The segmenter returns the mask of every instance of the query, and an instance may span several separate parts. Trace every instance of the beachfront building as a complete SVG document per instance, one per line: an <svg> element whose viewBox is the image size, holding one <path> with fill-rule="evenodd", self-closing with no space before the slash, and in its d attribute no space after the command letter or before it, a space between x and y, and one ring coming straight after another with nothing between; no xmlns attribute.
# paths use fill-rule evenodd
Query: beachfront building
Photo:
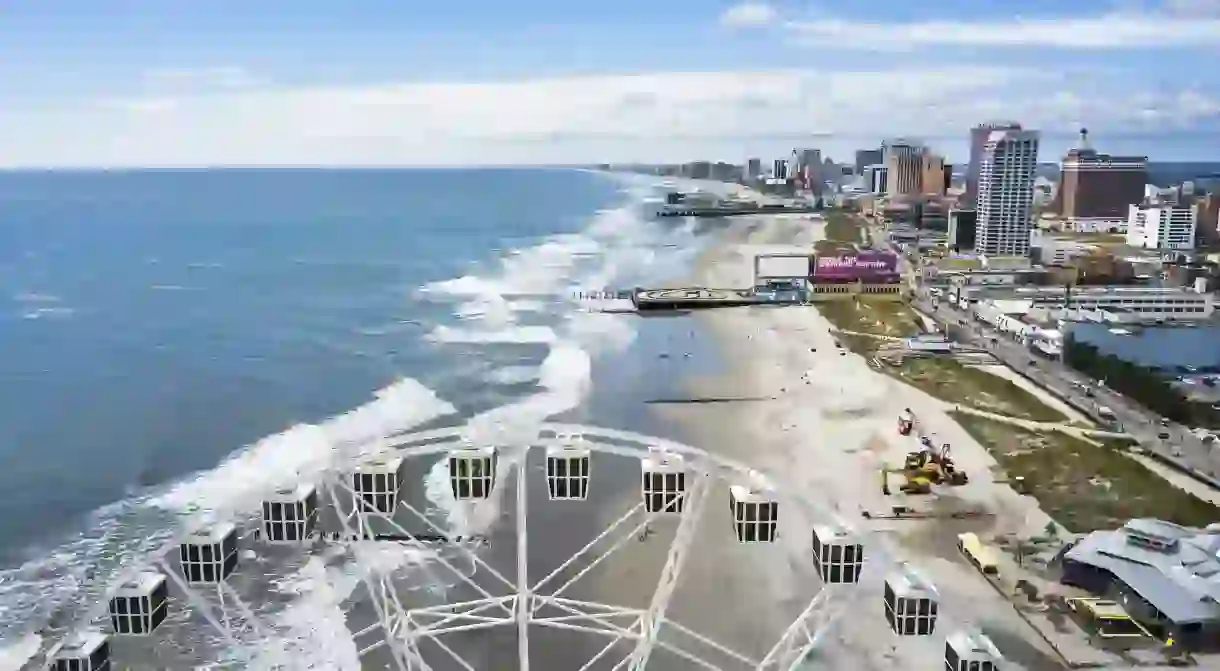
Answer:
<svg viewBox="0 0 1220 671"><path fill-rule="evenodd" d="M1089 145L1087 129L1081 129L1079 145L1068 152L1062 159L1060 187L1057 194L1058 208L1066 228L1083 232L1125 232L1127 228L1127 207L1142 201L1147 180L1147 156L1121 156L1099 153Z"/></svg>
<svg viewBox="0 0 1220 671"><path fill-rule="evenodd" d="M1193 250L1195 246L1197 211L1193 206L1154 201L1129 206L1126 230L1126 241L1129 246L1147 249L1182 250Z"/></svg>
<svg viewBox="0 0 1220 671"><path fill-rule="evenodd" d="M1215 639L1220 630L1220 524L1209 525L1206 529L1194 529L1155 519L1133 519L1117 530L1092 532L1070 548L1062 558L1062 582L1105 597L1117 593L1124 609L1136 620L1162 629L1182 645L1190 647Z"/></svg>
<svg viewBox="0 0 1220 671"><path fill-rule="evenodd" d="M991 132L983 148L979 167L977 221L975 253L991 257L1029 257L1033 210L1033 195L1040 133L1028 130L996 130Z"/></svg>
<svg viewBox="0 0 1220 671"><path fill-rule="evenodd" d="M1158 320L1179 321L1196 321L1210 319L1214 313L1214 299L1212 293L1173 287L1151 287L1101 286L1073 287L1070 292L1061 286L988 287L980 286L960 286L950 296L960 307L976 312L986 302L1004 302L1003 314L1017 314L1021 313L1043 315L1039 320L1058 319L1100 321L1118 323L1129 323Z"/></svg>

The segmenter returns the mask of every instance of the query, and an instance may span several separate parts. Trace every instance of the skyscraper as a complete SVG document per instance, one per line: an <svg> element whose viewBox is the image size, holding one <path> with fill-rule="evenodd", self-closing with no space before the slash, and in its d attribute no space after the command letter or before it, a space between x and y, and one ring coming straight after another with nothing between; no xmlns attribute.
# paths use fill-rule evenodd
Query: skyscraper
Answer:
<svg viewBox="0 0 1220 671"><path fill-rule="evenodd" d="M982 155L983 147L992 131L999 130L1020 130L1021 126L1018 122L1002 121L984 123L971 129L969 161L966 174L966 190L964 196L964 203L968 207L977 209L980 162Z"/></svg>
<svg viewBox="0 0 1220 671"><path fill-rule="evenodd" d="M1075 230L1115 232L1124 228L1129 206L1142 202L1147 181L1147 156L1115 156L1099 153L1089 146L1087 129L1081 129L1079 146L1070 150L1062 159L1060 187L1058 197L1061 215Z"/></svg>
<svg viewBox="0 0 1220 671"><path fill-rule="evenodd" d="M774 160L773 165L772 177L781 180L786 180L788 176L788 160L781 158Z"/></svg>
<svg viewBox="0 0 1220 671"><path fill-rule="evenodd" d="M983 145L979 160L977 207L977 231L974 250L979 254L991 256L1028 256L1030 249L1030 234L1032 223L1032 205L1040 134L1034 130L998 129L989 132Z"/></svg>
<svg viewBox="0 0 1220 671"><path fill-rule="evenodd" d="M907 140L890 140L883 145L888 182L886 190L891 196L914 195L921 193L924 147L919 143Z"/></svg>
<svg viewBox="0 0 1220 671"><path fill-rule="evenodd" d="M747 159L746 175L749 180L754 180L760 177L762 173L761 159L752 157Z"/></svg>
<svg viewBox="0 0 1220 671"><path fill-rule="evenodd" d="M868 149L864 150L857 150L855 153L855 174L859 175L863 175L866 167L871 165L880 164L884 161L883 151L880 149Z"/></svg>
<svg viewBox="0 0 1220 671"><path fill-rule="evenodd" d="M944 195L949 185L948 177L951 173L951 167L945 161L943 157L929 152L924 155L922 167L922 193L928 195Z"/></svg>

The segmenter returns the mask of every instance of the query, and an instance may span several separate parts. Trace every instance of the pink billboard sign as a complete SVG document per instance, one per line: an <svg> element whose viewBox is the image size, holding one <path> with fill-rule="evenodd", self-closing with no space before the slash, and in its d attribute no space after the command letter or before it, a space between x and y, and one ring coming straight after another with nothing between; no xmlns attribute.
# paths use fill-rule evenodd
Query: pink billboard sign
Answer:
<svg viewBox="0 0 1220 671"><path fill-rule="evenodd" d="M815 280L862 281L893 281L898 275L898 259L895 254L884 252L863 252L855 255L821 255L816 258L814 273Z"/></svg>

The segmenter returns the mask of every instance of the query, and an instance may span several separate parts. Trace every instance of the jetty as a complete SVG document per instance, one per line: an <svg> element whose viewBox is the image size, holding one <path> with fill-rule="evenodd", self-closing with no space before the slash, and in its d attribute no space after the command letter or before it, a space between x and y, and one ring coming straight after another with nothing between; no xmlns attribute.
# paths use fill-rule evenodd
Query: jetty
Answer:
<svg viewBox="0 0 1220 671"><path fill-rule="evenodd" d="M764 206L736 207L681 207L664 209L656 214L660 217L699 217L712 218L736 216L768 214L803 213L814 213L818 211L811 206L762 205Z"/></svg>
<svg viewBox="0 0 1220 671"><path fill-rule="evenodd" d="M752 289L725 289L694 287L692 288L660 289L637 289L633 295L632 301L637 311L675 311L699 309L754 306L752 305L777 305L800 304L804 298L797 292L778 295L774 292L762 292Z"/></svg>

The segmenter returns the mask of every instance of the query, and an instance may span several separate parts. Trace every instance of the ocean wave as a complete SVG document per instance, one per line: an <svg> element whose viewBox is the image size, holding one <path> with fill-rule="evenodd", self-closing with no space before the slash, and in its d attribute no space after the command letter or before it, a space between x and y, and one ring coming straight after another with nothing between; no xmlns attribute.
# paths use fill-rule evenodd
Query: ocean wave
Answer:
<svg viewBox="0 0 1220 671"><path fill-rule="evenodd" d="M426 337L437 344L500 346L507 343L543 343L549 350L539 365L477 370L478 379L505 384L536 382L538 391L471 418L464 427L467 438L478 443L511 447L535 440L542 421L581 406L593 388L592 358L628 346L636 334L631 320L584 311L570 297L574 288L643 282L659 273L670 273L697 253L694 228L656 226L640 217L637 205L648 190L643 182L626 187L627 202L621 207L597 212L580 233L551 236L533 246L507 252L495 268L429 284L420 289L421 298L455 302L454 323L435 324ZM88 534L41 559L0 574L0 640L14 640L21 649L38 646L27 632L43 625L48 610L83 602L102 603L105 586L170 541L180 527L254 514L267 492L303 481L316 480L329 471L383 449L385 438L454 412L455 408L416 380L404 379L378 391L374 401L318 425L297 425L239 451L218 466L141 497L134 497L96 513ZM289 604L264 616L274 623L275 639L258 641L255 668L360 668L346 623L345 606L365 575L429 563L430 553L395 546L359 549L329 560L312 558L273 587ZM474 503L454 501L444 459L432 465L425 477L425 496L451 532L465 535L485 532L500 516L499 487L491 500ZM504 477L517 465L511 449L498 463Z"/></svg>

